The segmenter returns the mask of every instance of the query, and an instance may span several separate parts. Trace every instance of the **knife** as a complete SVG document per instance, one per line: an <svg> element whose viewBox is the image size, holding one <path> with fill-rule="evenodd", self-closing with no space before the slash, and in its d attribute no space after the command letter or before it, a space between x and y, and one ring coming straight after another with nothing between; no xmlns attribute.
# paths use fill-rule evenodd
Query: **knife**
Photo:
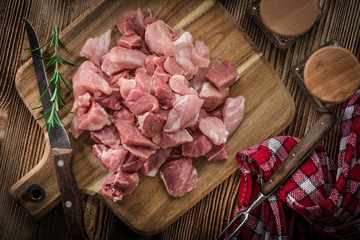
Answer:
<svg viewBox="0 0 360 240"><path fill-rule="evenodd" d="M83 218L83 211L81 195L72 170L72 156L73 152L68 135L63 127L55 123L54 125L48 133L51 147L52 157L54 162L59 189L66 222L69 235L72 239L89 239L85 230ZM41 57L41 50L37 50L32 52L33 64L37 80L40 96L43 96L41 100L44 113L51 107L50 97L51 98L49 89L47 89L48 83L44 63ZM24 18L26 29L31 50L40 48L37 36L34 29L28 20ZM59 118L55 111L55 116L59 121ZM46 121L49 115L45 115L45 119Z"/></svg>

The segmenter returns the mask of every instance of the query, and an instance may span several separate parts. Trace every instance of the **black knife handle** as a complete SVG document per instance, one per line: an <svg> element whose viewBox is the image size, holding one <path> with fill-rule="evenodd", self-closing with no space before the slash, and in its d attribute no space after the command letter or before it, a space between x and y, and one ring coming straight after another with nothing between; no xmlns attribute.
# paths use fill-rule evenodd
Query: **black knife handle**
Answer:
<svg viewBox="0 0 360 240"><path fill-rule="evenodd" d="M83 211L81 195L75 178L72 169L72 159L73 149L60 149L56 148L52 150L53 160L54 160L59 189L63 207L65 217L70 238L74 240L77 239L89 239L86 233L84 225Z"/></svg>

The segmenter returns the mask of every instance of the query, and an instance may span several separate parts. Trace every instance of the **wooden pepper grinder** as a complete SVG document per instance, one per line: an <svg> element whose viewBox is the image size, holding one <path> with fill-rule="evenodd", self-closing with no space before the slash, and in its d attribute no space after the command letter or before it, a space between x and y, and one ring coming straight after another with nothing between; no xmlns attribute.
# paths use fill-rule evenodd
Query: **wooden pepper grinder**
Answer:
<svg viewBox="0 0 360 240"><path fill-rule="evenodd" d="M318 5L317 0L261 0L260 5L260 13L261 19L264 25L271 31L276 34L280 36L287 37L295 37L303 34L309 30L312 27L316 20L318 11Z"/></svg>
<svg viewBox="0 0 360 240"><path fill-rule="evenodd" d="M304 70L304 83L309 92L316 98L322 102L335 104L343 102L352 96L356 92L360 85L360 64L356 56L346 49L339 46L328 46L321 48L312 54L306 62Z"/></svg>

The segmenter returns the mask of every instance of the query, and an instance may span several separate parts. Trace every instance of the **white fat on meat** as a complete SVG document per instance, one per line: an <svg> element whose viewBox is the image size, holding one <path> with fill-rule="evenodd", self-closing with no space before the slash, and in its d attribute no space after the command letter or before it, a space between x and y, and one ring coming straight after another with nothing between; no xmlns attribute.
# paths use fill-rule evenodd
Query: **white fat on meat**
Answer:
<svg viewBox="0 0 360 240"><path fill-rule="evenodd" d="M95 142L104 144L105 145L114 148L118 147L120 144L120 140L119 133L115 126L113 124L111 125L107 125L102 128L102 129L95 131L93 131L89 134L91 134L91 137Z"/></svg>
<svg viewBox="0 0 360 240"><path fill-rule="evenodd" d="M234 98L229 98L227 99L223 109L223 120L224 124L230 135L235 131L242 121L244 117L245 107L245 99L242 95L238 97Z"/></svg>
<svg viewBox="0 0 360 240"><path fill-rule="evenodd" d="M226 143L229 133L225 127L224 123L219 119L220 118L210 116L200 120L199 125L199 127L202 133L212 140L212 141L215 145L219 145L225 143Z"/></svg>
<svg viewBox="0 0 360 240"><path fill-rule="evenodd" d="M88 58L91 61L98 67L102 66L101 65L101 59L105 54L109 52L110 43L111 37L111 29L98 37L92 38L87 39L80 52L80 56Z"/></svg>
<svg viewBox="0 0 360 240"><path fill-rule="evenodd" d="M182 95L192 94L197 95L197 91L189 86L189 81L182 75L175 75L169 78L169 85L170 87L174 92L179 94Z"/></svg>
<svg viewBox="0 0 360 240"><path fill-rule="evenodd" d="M135 79L127 79L122 77L118 80L117 84L119 85L120 89L120 93L123 99L126 99L130 92L130 91L134 89L136 85L136 83Z"/></svg>
<svg viewBox="0 0 360 240"><path fill-rule="evenodd" d="M158 20L148 25L145 32L145 41L150 51L159 55L174 56L175 52L175 50L173 45L171 41L172 41L172 34L169 26L165 24L162 20Z"/></svg>
<svg viewBox="0 0 360 240"><path fill-rule="evenodd" d="M195 75L197 71L197 68L192 61L192 57L191 53L193 48L194 48L192 41L192 35L188 32L183 31L178 34L180 34L179 38L175 41L173 43L176 52L175 54L175 58L177 62L181 65L185 72L186 73L190 73L191 75Z"/></svg>
<svg viewBox="0 0 360 240"><path fill-rule="evenodd" d="M122 146L126 149L132 154L137 157L143 160L145 160L149 158L150 156L156 152L156 149L153 149L145 146L131 145L123 144Z"/></svg>
<svg viewBox="0 0 360 240"><path fill-rule="evenodd" d="M137 172L133 173L121 172L120 170L119 172L115 172L110 178L106 180L102 186L102 188L101 193L104 197L112 199L115 203L116 202L122 199L124 195L130 194L135 188L138 185L139 181L139 177Z"/></svg>
<svg viewBox="0 0 360 240"><path fill-rule="evenodd" d="M192 142L193 140L192 136L191 136L187 130L183 129L180 130L176 132L172 133L170 133L162 132L161 137L160 139L159 135L155 135L153 139L153 142L159 142L159 146L164 149L167 148L177 146L188 142Z"/></svg>
<svg viewBox="0 0 360 240"><path fill-rule="evenodd" d="M108 147L102 144L96 144L93 146L93 150L92 150L94 154L98 159L103 167L107 170L111 172L117 171L119 170L121 165L125 160L126 156L128 152L125 148L119 145L116 147Z"/></svg>
<svg viewBox="0 0 360 240"><path fill-rule="evenodd" d="M199 115L200 110L203 104L203 100L198 97L199 96L193 95L186 95L184 96L179 96L176 101L172 109L170 110L167 121L164 126L164 132L175 132L179 130L185 126L187 127L191 127L189 123L193 123L194 126Z"/></svg>

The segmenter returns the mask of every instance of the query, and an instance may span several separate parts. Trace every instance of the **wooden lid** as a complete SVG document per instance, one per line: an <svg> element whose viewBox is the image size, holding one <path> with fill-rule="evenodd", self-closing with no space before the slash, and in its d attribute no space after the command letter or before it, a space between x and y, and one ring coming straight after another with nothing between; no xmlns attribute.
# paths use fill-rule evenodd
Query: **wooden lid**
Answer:
<svg viewBox="0 0 360 240"><path fill-rule="evenodd" d="M342 103L353 95L359 87L360 83L360 64L357 58L349 51L343 47L335 46L328 46L320 49L313 53L307 61L304 70L304 82L306 87L313 96L322 101L328 103Z"/></svg>
<svg viewBox="0 0 360 240"><path fill-rule="evenodd" d="M281 36L288 37L294 37L302 34L308 31L313 25L316 19L318 11L318 5L316 0L261 0L260 7L260 15L263 22L266 27L272 32Z"/></svg>

